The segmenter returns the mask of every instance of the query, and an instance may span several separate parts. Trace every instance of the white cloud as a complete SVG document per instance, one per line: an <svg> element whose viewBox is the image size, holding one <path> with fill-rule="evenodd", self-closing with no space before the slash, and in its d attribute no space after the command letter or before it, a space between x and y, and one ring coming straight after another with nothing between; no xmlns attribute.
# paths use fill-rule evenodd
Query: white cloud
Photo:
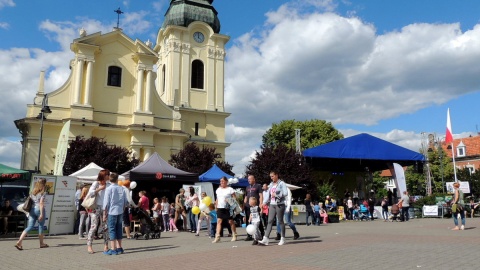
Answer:
<svg viewBox="0 0 480 270"><path fill-rule="evenodd" d="M227 53L225 99L227 111L233 113L226 121L237 129L253 129L270 127L272 123L287 119L305 120L310 119L323 119L334 124L376 125L379 121L409 114L430 106L443 103L461 95L477 91L480 84L480 67L477 63L480 56L480 25L463 33L459 24L410 24L398 31L377 34L374 26L354 17L346 18L333 13L306 13L291 6L281 6L277 11L267 13L267 24L262 32L250 32L235 40ZM394 130L386 134L370 134L416 151L420 149L421 135L406 131ZM244 167L244 158L250 156L252 148L243 149L235 144L243 145L247 143L236 139L227 153L235 152L235 157L227 156L230 163ZM245 136L245 140L257 140L252 145L261 144L261 136Z"/></svg>
<svg viewBox="0 0 480 270"><path fill-rule="evenodd" d="M4 22L0 22L0 27L1 29L5 29L5 30L9 29L10 25L8 23Z"/></svg>
<svg viewBox="0 0 480 270"><path fill-rule="evenodd" d="M7 139L3 138L0 138L0 159L2 164L12 167L16 168L20 168L21 144L21 143L17 141L11 141Z"/></svg>
<svg viewBox="0 0 480 270"><path fill-rule="evenodd" d="M14 1L12 0L0 0L0 9L2 9L4 7L14 7L15 5Z"/></svg>

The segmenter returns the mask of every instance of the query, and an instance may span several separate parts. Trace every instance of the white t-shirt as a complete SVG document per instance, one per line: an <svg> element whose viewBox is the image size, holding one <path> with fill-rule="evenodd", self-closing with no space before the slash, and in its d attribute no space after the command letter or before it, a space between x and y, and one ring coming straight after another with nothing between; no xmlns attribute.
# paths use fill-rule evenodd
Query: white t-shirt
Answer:
<svg viewBox="0 0 480 270"><path fill-rule="evenodd" d="M166 215L170 214L169 213L170 208L170 204L168 203L161 203L162 208L160 209L162 209L161 214Z"/></svg>
<svg viewBox="0 0 480 270"><path fill-rule="evenodd" d="M228 199L232 197L232 193L233 195L235 192L233 188L229 187L223 188L219 187L216 191L217 199L217 208L226 208L226 199Z"/></svg>

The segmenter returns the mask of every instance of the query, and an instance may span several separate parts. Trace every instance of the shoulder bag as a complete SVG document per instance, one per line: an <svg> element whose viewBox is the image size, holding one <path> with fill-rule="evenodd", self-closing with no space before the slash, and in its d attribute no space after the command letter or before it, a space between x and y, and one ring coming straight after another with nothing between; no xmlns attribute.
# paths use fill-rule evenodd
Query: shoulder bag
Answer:
<svg viewBox="0 0 480 270"><path fill-rule="evenodd" d="M96 196L92 196L94 197L87 197L83 200L82 205L85 209L90 210L92 210L96 208L97 207L96 200Z"/></svg>
<svg viewBox="0 0 480 270"><path fill-rule="evenodd" d="M34 204L34 202L32 198L31 199L31 195L29 195L22 207L23 211L27 212L28 213L29 213Z"/></svg>

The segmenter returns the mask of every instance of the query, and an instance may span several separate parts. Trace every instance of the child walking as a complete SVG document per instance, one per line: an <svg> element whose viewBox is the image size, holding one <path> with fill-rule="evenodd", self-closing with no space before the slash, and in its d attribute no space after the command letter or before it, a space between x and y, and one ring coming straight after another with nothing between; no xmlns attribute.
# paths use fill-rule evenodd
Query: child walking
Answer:
<svg viewBox="0 0 480 270"><path fill-rule="evenodd" d="M209 211L208 215L210 216L210 238L212 238L214 237L216 232L215 232L217 225L217 213L215 209L215 206L212 202L209 206L210 213Z"/></svg>
<svg viewBox="0 0 480 270"><path fill-rule="evenodd" d="M259 229L259 225L261 221L260 216L261 211L258 205L257 204L257 199L254 197L250 197L249 199L250 213L249 220L248 218L249 223L255 226L255 232L253 236L254 241L253 241L252 245L258 245L258 241L261 240L262 237Z"/></svg>
<svg viewBox="0 0 480 270"><path fill-rule="evenodd" d="M163 232L169 231L170 230L169 215L170 209L170 205L167 201L167 199L166 197L162 197L161 208L161 212L163 220L164 229Z"/></svg>
<svg viewBox="0 0 480 270"><path fill-rule="evenodd" d="M170 217L169 222L169 227L170 231L172 231L177 232L178 230L175 224L175 222L174 220L176 211L175 209L175 205L173 202L170 206L169 213Z"/></svg>

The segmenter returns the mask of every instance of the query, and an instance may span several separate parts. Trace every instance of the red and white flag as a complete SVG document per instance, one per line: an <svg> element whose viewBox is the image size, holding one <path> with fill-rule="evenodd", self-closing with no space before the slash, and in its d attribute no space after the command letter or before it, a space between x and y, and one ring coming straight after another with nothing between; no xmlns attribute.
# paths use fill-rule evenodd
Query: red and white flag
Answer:
<svg viewBox="0 0 480 270"><path fill-rule="evenodd" d="M453 142L452 128L451 125L450 116L449 107L447 111L447 115L446 132L445 143L448 143L446 144Z"/></svg>

